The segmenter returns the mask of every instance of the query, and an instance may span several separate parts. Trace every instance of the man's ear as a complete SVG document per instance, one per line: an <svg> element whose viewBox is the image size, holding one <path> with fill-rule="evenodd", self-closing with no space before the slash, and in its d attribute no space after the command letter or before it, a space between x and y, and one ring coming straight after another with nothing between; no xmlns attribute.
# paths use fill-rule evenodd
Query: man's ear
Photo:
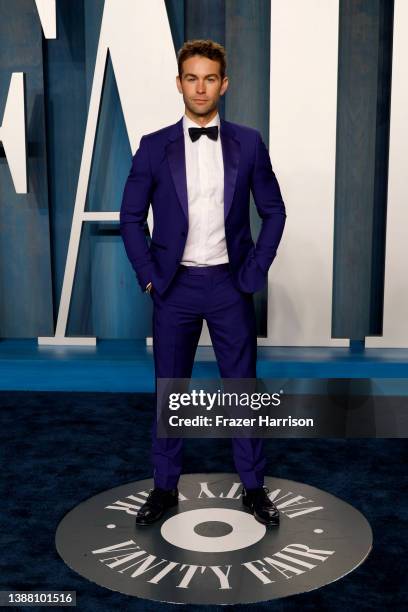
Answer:
<svg viewBox="0 0 408 612"><path fill-rule="evenodd" d="M179 75L177 75L176 78L176 85L179 92L180 93L182 93L182 89L181 82Z"/></svg>
<svg viewBox="0 0 408 612"><path fill-rule="evenodd" d="M223 80L220 92L220 95L224 95L224 94L228 88L229 82L228 78L226 75Z"/></svg>

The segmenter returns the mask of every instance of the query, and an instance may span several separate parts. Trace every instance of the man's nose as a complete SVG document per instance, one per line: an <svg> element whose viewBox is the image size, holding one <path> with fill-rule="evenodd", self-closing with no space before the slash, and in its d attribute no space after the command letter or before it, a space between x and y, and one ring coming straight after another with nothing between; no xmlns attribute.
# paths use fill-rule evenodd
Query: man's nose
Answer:
<svg viewBox="0 0 408 612"><path fill-rule="evenodd" d="M205 83L206 82L202 81L203 82L197 81L197 87L196 89L197 93L204 93L205 91Z"/></svg>

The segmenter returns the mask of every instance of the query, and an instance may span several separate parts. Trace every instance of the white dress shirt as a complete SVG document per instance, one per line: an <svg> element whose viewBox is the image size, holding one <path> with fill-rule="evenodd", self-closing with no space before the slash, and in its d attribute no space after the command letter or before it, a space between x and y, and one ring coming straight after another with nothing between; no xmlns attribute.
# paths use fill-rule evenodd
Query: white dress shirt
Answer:
<svg viewBox="0 0 408 612"><path fill-rule="evenodd" d="M189 225L185 248L182 256L181 263L187 266L204 266L215 265L229 262L225 237L224 214L224 170L220 132L216 141L212 140L206 135L201 135L199 139L193 142L188 131L188 127L202 127L184 114L183 125L185 148L188 203L188 215ZM220 125L220 119L218 113L205 127Z"/></svg>

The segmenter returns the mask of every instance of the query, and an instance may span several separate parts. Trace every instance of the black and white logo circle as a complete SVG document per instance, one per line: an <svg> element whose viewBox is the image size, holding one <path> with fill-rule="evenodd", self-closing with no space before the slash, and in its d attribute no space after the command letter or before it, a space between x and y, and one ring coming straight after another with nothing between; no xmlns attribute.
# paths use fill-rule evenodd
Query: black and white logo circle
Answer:
<svg viewBox="0 0 408 612"><path fill-rule="evenodd" d="M257 521L242 503L242 485L235 474L191 474L182 476L179 483L179 504L153 525L136 527L135 516L153 486L151 479L126 484L101 493L81 503L67 514L59 524L56 534L57 551L68 566L91 581L116 591L148 599L175 603L216 604L248 603L269 600L315 589L345 576L362 563L372 549L372 531L365 517L349 504L326 492L305 484L266 476L265 485L280 512L281 522L279 527L267 527Z"/></svg>

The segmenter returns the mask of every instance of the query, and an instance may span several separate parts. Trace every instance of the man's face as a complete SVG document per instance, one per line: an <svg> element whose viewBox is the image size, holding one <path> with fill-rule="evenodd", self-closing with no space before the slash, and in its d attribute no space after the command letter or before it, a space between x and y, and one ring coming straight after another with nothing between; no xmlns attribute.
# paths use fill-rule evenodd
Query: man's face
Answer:
<svg viewBox="0 0 408 612"><path fill-rule="evenodd" d="M220 96L224 94L228 86L228 78L221 79L219 62L197 55L184 60L182 67L182 77L177 76L176 81L179 92L183 94L183 98L186 108L193 114L200 116L204 116L209 114L217 108Z"/></svg>

